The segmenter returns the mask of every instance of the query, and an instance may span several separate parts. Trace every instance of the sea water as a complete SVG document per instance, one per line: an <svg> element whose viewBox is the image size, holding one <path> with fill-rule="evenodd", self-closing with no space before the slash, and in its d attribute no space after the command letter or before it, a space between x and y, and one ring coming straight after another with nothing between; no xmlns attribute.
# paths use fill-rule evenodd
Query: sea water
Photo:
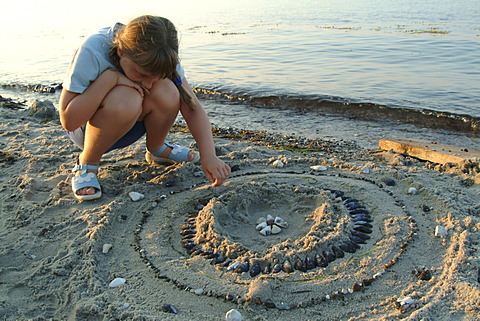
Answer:
<svg viewBox="0 0 480 321"><path fill-rule="evenodd" d="M416 122L427 127L436 122L441 127L478 134L480 113L480 2L468 0L445 1L441 0L245 0L161 1L157 0L67 1L52 5L45 2L20 0L2 5L0 24L0 85L0 96L36 99L47 96L56 101L58 97L26 92L22 88L33 84L51 85L61 83L75 47L95 30L119 21L125 22L141 14L152 14L168 17L177 27L180 35L181 57L189 83L203 91L198 93L207 105L230 105L227 111L243 115L245 123L255 121L249 108L255 108L264 117L290 117L296 122L327 115L334 117L341 115L360 120L371 121L390 119L404 123ZM212 113L223 112L217 108Z"/></svg>

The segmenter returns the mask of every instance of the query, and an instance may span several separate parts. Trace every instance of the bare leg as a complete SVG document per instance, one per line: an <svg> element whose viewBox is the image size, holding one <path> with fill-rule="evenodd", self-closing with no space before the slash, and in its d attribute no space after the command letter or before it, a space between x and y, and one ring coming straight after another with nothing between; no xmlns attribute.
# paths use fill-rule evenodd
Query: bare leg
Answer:
<svg viewBox="0 0 480 321"><path fill-rule="evenodd" d="M173 124L180 110L180 95L176 87L170 79L163 79L162 80L155 82L150 91L150 94L145 97L143 105L143 113L144 121L147 133L146 138L146 142L148 150L153 151L158 150L163 144L169 131ZM171 151L171 148L167 148L162 154L161 157L167 158ZM192 160L195 156L192 152L188 156L188 161Z"/></svg>
<svg viewBox="0 0 480 321"><path fill-rule="evenodd" d="M133 126L141 113L142 103L142 98L134 89L123 86L117 86L107 95L102 103L102 107L97 110L97 111L87 124L84 146L84 149L79 157L80 164L98 165L101 158L108 148L129 131ZM77 195L90 195L95 193L95 189L88 187L77 191Z"/></svg>

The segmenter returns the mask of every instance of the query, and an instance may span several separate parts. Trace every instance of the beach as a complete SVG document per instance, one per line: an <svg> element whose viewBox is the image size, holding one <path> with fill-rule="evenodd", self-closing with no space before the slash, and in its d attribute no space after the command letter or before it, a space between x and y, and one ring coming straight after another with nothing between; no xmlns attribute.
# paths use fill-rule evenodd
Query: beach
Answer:
<svg viewBox="0 0 480 321"><path fill-rule="evenodd" d="M71 193L71 172L79 151L68 139L55 113L12 109L16 102L0 107L1 128L0 135L0 320L224 320L228 310L235 309L247 320L478 320L480 316L480 171L478 159L452 164L436 164L377 148L379 136L350 127L352 140L329 138L319 134L314 138L243 128L246 122L221 123L214 130L217 155L233 168L231 177L219 188L209 186L199 164L180 164L168 166L146 163L144 138L126 149L113 151L102 158L99 176L103 191L101 200L78 202ZM347 241L355 229L363 230L364 241L351 253L345 250L323 267L317 263L305 268L319 253L324 257ZM283 218L289 224L277 234L264 236L256 230L259 218L269 216ZM172 143L195 147L194 140L180 120L167 137ZM368 223L358 223L347 204L353 198L367 213ZM409 138L426 138L422 131L412 132ZM327 126L340 129L342 125L332 118ZM133 201L130 192L141 193L140 200ZM277 263L283 268L277 274L272 271ZM252 272L255 265L262 270L256 274Z"/></svg>

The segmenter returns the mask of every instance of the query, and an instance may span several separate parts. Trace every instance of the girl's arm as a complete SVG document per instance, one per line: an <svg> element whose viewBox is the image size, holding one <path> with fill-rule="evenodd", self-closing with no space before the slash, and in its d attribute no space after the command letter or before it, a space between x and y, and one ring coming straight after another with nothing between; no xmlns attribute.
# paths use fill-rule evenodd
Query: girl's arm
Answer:
<svg viewBox="0 0 480 321"><path fill-rule="evenodd" d="M207 177L213 186L220 186L231 173L230 167L216 156L212 133L211 130L211 125L206 112L201 105L188 82L184 78L182 86L183 86L193 98L195 102L195 110L182 103L180 110L186 122L193 137L197 143L201 157L202 167Z"/></svg>
<svg viewBox="0 0 480 321"><path fill-rule="evenodd" d="M115 86L120 85L128 86L137 90L143 96L143 91L139 85L134 83L117 71L113 70L105 70L82 94L73 92L63 89L60 97L59 108L60 120L63 127L69 131L73 131L83 125L92 118L98 108L101 108L101 103L107 95Z"/></svg>

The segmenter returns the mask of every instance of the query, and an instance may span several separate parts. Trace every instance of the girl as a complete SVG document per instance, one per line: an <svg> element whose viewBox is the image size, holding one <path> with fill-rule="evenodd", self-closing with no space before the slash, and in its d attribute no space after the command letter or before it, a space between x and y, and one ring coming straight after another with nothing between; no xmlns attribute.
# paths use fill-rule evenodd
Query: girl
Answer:
<svg viewBox="0 0 480 321"><path fill-rule="evenodd" d="M185 78L183 70L179 63L177 30L169 20L161 17L147 15L139 17L124 25L118 23L113 27L103 29L88 38L76 51L64 82L59 104L60 120L72 140L82 151L74 168L75 175L72 179L72 187L75 197L81 200L92 200L101 197L101 188L96 175L102 155L111 150L125 147L135 142L146 133L146 160L160 162L197 162L201 159L202 169L213 186L220 186L230 174L230 167L216 156L210 124L206 114ZM168 143L165 139L180 110L199 148L199 153L189 149Z"/></svg>

